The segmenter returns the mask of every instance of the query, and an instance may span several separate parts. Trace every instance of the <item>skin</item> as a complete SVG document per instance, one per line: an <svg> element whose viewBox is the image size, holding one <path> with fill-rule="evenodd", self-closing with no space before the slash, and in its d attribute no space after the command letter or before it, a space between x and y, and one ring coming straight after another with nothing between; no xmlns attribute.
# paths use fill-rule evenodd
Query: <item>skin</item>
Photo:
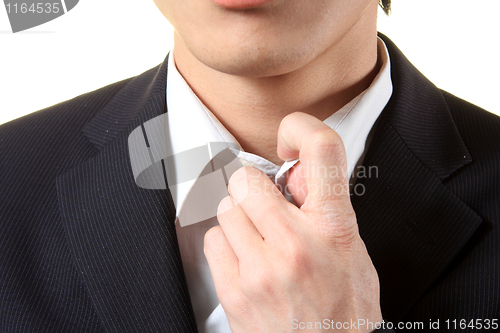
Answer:
<svg viewBox="0 0 500 333"><path fill-rule="evenodd" d="M367 88L378 72L376 30L377 1L371 0L292 0L276 0L261 7L242 10L229 10L219 6L209 0L155 0L158 7L175 29L174 46L176 66L196 94L230 132L234 135L245 151L257 154L279 165L284 162L277 157L277 133L280 122L288 114L298 111L313 115L322 121Z"/></svg>
<svg viewBox="0 0 500 333"><path fill-rule="evenodd" d="M278 154L283 159L299 158L303 172L292 173L289 177L289 183L304 185L305 191L295 191L291 189L294 199L303 203L299 208L287 201L264 173L251 167L240 168L230 178L228 188L230 195L219 204L217 217L220 225L209 230L205 236L205 253L211 270L219 300L225 311L233 333L248 332L292 332L292 320L303 322L321 322L325 319L343 323L361 320L374 323L382 323L382 317L379 302L379 284L377 274L358 231L355 214L350 201L345 150L340 136L315 117L302 113L294 113L284 118L279 128L278 141ZM316 171L332 167L342 171L337 177L325 177ZM374 329L366 326L356 326L343 330L351 332L368 332ZM316 329L304 331L322 332ZM325 332L332 331L325 326Z"/></svg>
<svg viewBox="0 0 500 333"><path fill-rule="evenodd" d="M219 299L227 315L232 332L290 332L292 319L308 322L327 320L347 321L361 319L381 323L378 276L359 234L356 219L349 197L345 152L341 137L321 122L368 87L378 72L376 26L377 0L276 0L256 8L230 9L222 7L209 0L155 0L156 4L175 29L174 50L176 66L195 93L233 135L246 151L260 155L279 165L285 160L300 158L287 180L298 208L286 201L263 172L251 167L242 168L231 176L228 188L230 195L221 202L218 209L219 226L210 229L205 236L205 251ZM336 177L329 177L314 171L332 167L343 171ZM369 331L358 326L355 331Z"/></svg>

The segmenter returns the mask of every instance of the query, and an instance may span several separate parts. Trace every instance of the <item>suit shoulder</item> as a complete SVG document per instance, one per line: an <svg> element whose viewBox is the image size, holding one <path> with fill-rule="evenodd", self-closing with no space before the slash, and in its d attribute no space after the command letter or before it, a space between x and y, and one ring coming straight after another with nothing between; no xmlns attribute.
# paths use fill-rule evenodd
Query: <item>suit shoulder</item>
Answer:
<svg viewBox="0 0 500 333"><path fill-rule="evenodd" d="M462 194L461 197L470 197L465 201L470 202L473 207L476 207L478 211L486 211L482 206L487 202L491 202L492 198L498 198L498 194L500 189L500 174L497 167L500 163L500 117L481 108L473 104L463 100L447 92L443 92L444 96L461 137L472 159L472 163L468 164L462 171L455 175L455 189L457 193L461 191L468 194ZM471 189L467 190L466 184L473 185L475 192ZM474 178L474 182L470 181ZM495 204L497 208L499 204Z"/></svg>
<svg viewBox="0 0 500 333"><path fill-rule="evenodd" d="M40 141L41 138L45 136L51 137L64 135L66 133L72 133L91 119L101 109L125 86L133 79L131 78L113 83L98 89L34 112L6 123L0 126L0 147L4 149L21 144L24 142L31 144L43 144L45 140Z"/></svg>
<svg viewBox="0 0 500 333"><path fill-rule="evenodd" d="M471 153L478 152L482 155L489 155L500 160L500 117L477 106L453 95L447 92L443 91L443 95L446 100L450 111L461 136Z"/></svg>
<svg viewBox="0 0 500 333"><path fill-rule="evenodd" d="M0 308L6 309L3 324L12 327L24 327L27 332L30 327L48 331L64 331L64 318L71 318L65 308L85 308L90 303L68 249L63 228L60 219L59 205L55 180L58 175L94 155L97 149L80 133L83 127L127 85L131 79L120 81L11 121L0 126L0 233L2 237L0 244L0 293L6 297L0 297ZM93 321L97 330L100 324L91 310L87 317L79 319L80 327L91 327ZM53 311L57 315L41 317L48 310Z"/></svg>
<svg viewBox="0 0 500 333"><path fill-rule="evenodd" d="M478 138L489 138L490 140L494 140L498 143L500 139L500 117L476 105L462 99L452 94L445 91L442 91L451 113L460 132L474 136L474 134Z"/></svg>
<svg viewBox="0 0 500 333"><path fill-rule="evenodd" d="M49 184L54 178L57 173L69 168L80 160L87 158L95 153L95 148L81 133L84 126L121 90L133 79L129 78L81 95L6 123L0 126L0 184L3 188L1 197L5 195L8 189L11 194L31 188L36 184ZM25 184L19 187L15 184Z"/></svg>

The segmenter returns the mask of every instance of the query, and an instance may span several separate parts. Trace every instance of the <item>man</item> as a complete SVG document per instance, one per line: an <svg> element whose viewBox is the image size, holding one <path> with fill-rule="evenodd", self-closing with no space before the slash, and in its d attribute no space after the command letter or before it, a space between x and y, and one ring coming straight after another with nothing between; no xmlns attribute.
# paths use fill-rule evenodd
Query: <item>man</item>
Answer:
<svg viewBox="0 0 500 333"><path fill-rule="evenodd" d="M376 0L294 1L270 0L156 0L157 5L175 28L175 50L158 68L1 126L1 250L0 329L6 332L42 331L121 332L163 331L174 332L267 332L351 330L365 332L375 330L383 319L388 323L383 329L496 329L500 312L499 267L500 119L435 87L413 67L387 37L376 38ZM130 162L128 136L149 121L166 113L172 133L169 138L187 143L208 127L227 141L237 142L253 167L240 168L229 178L228 195L218 206L218 225L204 231L204 246L192 241L191 233L175 224L183 201L169 190L147 190L136 185ZM291 198L276 190L273 181L285 167L290 171L284 178ZM185 117L192 113L205 116L207 126L197 127L201 119ZM206 256L211 276L204 272L199 247ZM364 166L377 168L374 175L355 172ZM270 176L261 166L276 166ZM170 123L175 118L188 124Z"/></svg>

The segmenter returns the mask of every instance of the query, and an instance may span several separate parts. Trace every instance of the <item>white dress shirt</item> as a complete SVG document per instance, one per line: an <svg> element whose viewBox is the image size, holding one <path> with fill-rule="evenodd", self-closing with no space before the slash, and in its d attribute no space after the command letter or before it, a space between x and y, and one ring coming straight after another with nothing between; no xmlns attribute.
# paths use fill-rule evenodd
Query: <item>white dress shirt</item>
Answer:
<svg viewBox="0 0 500 333"><path fill-rule="evenodd" d="M198 327L200 333L230 332L226 316L218 300L209 268L203 252L203 236L209 228L218 224L215 216L218 203L227 193L226 183L231 173L243 165L251 165L265 172L276 184L284 182L284 173L298 161L287 161L280 167L259 156L243 151L234 137L203 104L195 95L176 68L172 51L169 58L167 82L167 142L169 142L170 154L174 155L198 147L206 146L209 151L212 143L225 142L239 148L238 157L225 168L225 173L219 171L196 179L182 182L176 181L170 187L177 213L176 227L183 265ZM375 122L392 95L392 84L390 74L390 59L384 42L378 38L378 54L382 64L380 71L370 86L342 108L323 121L341 136L346 150L349 177L353 185L356 175L355 168L360 166L369 143L368 136ZM175 178L175 172L167 171L170 179ZM219 152L210 151L210 159ZM200 173L205 166L199 166ZM289 201L294 202L290 197L285 196Z"/></svg>

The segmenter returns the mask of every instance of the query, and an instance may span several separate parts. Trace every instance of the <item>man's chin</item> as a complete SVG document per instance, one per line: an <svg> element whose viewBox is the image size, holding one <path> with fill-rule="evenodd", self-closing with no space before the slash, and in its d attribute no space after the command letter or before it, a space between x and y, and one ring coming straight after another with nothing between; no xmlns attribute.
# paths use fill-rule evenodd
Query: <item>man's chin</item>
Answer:
<svg viewBox="0 0 500 333"><path fill-rule="evenodd" d="M284 55L270 50L267 55L261 53L252 55L247 52L237 53L233 55L226 54L222 57L218 56L203 56L197 57L200 62L214 70L227 74L246 77L265 77L276 76L286 74L301 67L304 61L299 61L299 57Z"/></svg>

